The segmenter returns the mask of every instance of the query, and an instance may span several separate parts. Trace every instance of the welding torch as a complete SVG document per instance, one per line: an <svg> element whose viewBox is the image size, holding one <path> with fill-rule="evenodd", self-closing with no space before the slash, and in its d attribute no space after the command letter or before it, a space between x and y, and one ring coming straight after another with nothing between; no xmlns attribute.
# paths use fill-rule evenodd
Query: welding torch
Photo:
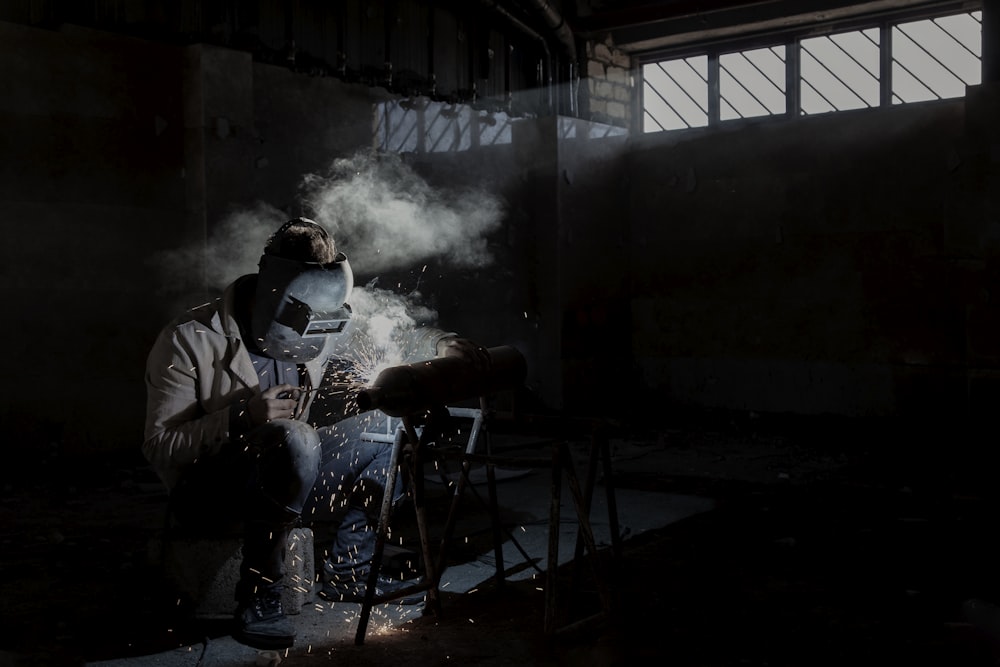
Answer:
<svg viewBox="0 0 1000 667"><path fill-rule="evenodd" d="M321 387L297 387L290 390L282 391L275 398L286 400L291 399L296 400L296 405L293 411L292 418L297 420L304 413L306 401L309 394L321 390L330 390L329 386Z"/></svg>

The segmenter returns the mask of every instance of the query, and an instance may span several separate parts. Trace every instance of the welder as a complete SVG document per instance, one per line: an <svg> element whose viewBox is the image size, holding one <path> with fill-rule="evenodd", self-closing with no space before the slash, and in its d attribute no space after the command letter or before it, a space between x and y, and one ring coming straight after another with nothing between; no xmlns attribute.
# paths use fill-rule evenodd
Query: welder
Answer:
<svg viewBox="0 0 1000 667"><path fill-rule="evenodd" d="M146 372L147 408L143 452L170 491L170 510L177 525L212 530L239 529L243 540L239 582L235 591L235 639L260 649L285 648L294 644L295 630L281 607L287 534L306 508L342 506L344 512L324 561L321 596L332 601L363 602L391 447L359 437L376 413L353 414L345 402L341 414L309 417L313 401L332 367L350 368L357 360L361 339L348 303L354 284L350 264L323 226L302 217L286 222L267 241L256 272L234 280L217 300L184 313L161 331L148 356ZM478 363L484 349L456 334L426 326L414 327L403 336L404 361L456 355ZM378 595L390 595L408 582L380 577ZM398 603L419 602L418 598L399 598Z"/></svg>

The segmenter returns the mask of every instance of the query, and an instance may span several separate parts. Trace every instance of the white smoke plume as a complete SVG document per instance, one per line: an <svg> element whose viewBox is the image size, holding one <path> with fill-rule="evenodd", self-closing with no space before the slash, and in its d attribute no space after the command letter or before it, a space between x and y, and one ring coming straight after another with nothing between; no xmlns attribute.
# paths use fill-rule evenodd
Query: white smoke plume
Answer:
<svg viewBox="0 0 1000 667"><path fill-rule="evenodd" d="M375 287L374 280L363 286L355 286L351 296L354 326L359 331L363 349L359 351L364 362L363 375L372 380L385 367L404 363L408 351L404 342L406 332L420 326L435 324L437 317L437 312L419 303L413 294L406 296Z"/></svg>
<svg viewBox="0 0 1000 667"><path fill-rule="evenodd" d="M501 225L503 209L498 197L482 191L469 190L448 192L434 189L395 154L378 155L363 151L353 157L335 160L328 176L308 175L303 179L304 211L333 235L339 249L348 254L352 267L368 275L415 266L432 258L457 268L483 267L492 261L485 237ZM236 277L257 271L257 262L269 236L293 215L263 202L252 208L236 211L215 225L203 242L163 253L153 259L163 276L164 290L183 295L198 293L205 288L219 292ZM363 286L356 286L350 298L356 327L367 341L365 353L381 367L401 362L406 353L400 345L400 334L411 327L436 325L437 312L420 304L418 292L403 296L375 287L377 278Z"/></svg>
<svg viewBox="0 0 1000 667"><path fill-rule="evenodd" d="M289 218L283 211L264 203L258 203L254 208L236 211L223 219L211 229L203 241L160 253L152 258L151 262L160 271L163 291L181 295L197 293L206 288L213 291L219 291L234 279L244 274L256 272L259 259L268 238Z"/></svg>
<svg viewBox="0 0 1000 667"><path fill-rule="evenodd" d="M368 151L334 161L327 175L309 175L304 179L303 190L316 220L331 232L354 266L367 273L371 273L410 266L434 257L459 268L484 267L492 261L485 237L500 226L504 207L495 195L479 190L446 191L433 188L395 154L378 154Z"/></svg>

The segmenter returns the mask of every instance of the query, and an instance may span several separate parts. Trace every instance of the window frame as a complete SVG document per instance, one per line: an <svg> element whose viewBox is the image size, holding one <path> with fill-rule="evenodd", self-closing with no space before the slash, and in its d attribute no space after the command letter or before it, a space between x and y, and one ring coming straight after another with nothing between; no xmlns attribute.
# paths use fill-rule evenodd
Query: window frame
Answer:
<svg viewBox="0 0 1000 667"><path fill-rule="evenodd" d="M983 11L983 1L956 0L921 7L876 12L844 19L809 24L781 30L772 30L730 38L688 43L665 49L653 50L633 56L636 81L633 126L643 135L645 104L643 67L648 64L703 55L708 58L708 124L702 126L664 130L660 132L686 132L710 130L802 118L800 82L801 40L875 28L879 29L879 105L850 111L858 112L914 104L936 104L960 98L893 103L892 68L892 29L897 24L959 14ZM744 118L721 120L721 113L719 60L722 55L784 45L786 55L785 68L785 112ZM844 112L838 110L808 116Z"/></svg>

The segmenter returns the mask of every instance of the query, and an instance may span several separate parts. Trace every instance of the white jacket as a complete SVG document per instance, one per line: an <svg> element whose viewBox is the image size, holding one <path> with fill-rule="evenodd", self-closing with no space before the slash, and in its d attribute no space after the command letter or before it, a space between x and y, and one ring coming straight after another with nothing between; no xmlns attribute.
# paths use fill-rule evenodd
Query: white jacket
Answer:
<svg viewBox="0 0 1000 667"><path fill-rule="evenodd" d="M227 287L221 298L188 311L165 327L158 336L148 356L146 368L147 406L142 452L169 489L173 488L183 470L200 458L217 454L230 439L230 408L234 402L247 400L258 391L259 381L235 318L235 282ZM306 366L312 387L320 386L326 361L333 356L350 358L355 332L353 327L339 335L329 337L323 352ZM412 330L407 342L407 361L435 357L437 344L443 338L454 334L430 327ZM308 421L308 401L302 419Z"/></svg>

